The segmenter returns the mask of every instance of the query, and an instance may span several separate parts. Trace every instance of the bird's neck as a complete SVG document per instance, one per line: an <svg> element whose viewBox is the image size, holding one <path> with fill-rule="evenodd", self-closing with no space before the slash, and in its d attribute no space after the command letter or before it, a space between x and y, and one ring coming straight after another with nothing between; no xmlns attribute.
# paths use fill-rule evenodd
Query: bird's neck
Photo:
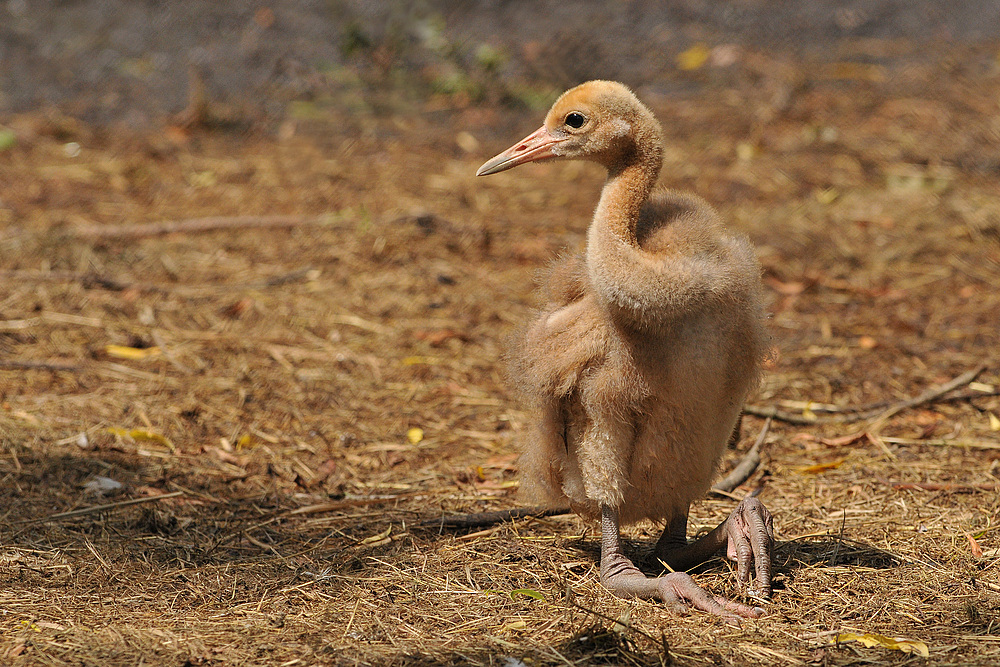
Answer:
<svg viewBox="0 0 1000 667"><path fill-rule="evenodd" d="M637 246L636 228L642 206L647 201L657 179L662 163L662 150L658 144L653 148L641 149L624 159L608 165L608 177L603 189L594 217L594 231L609 235L630 246Z"/></svg>

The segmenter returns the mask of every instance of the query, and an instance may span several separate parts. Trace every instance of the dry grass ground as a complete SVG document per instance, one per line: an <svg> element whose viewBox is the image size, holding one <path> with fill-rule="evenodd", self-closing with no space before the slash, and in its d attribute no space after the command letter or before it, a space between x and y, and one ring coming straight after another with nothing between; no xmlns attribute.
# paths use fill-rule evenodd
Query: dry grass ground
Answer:
<svg viewBox="0 0 1000 667"><path fill-rule="evenodd" d="M343 116L288 124L278 138L200 130L125 137L43 113L3 119L19 138L0 162L0 665L470 664L905 664L922 660L902 651L832 641L838 632L877 633L926 643L932 664L1000 663L998 322L1000 318L1000 66L992 46L890 71L864 65L818 68L750 53L725 77L701 79L684 97L647 97L667 126L666 183L704 195L757 244L766 273L777 357L753 404L790 413L803 423L773 422L761 469L736 496L761 483L778 532L776 593L766 616L737 630L705 615L674 616L655 603L617 600L598 585L596 527L571 516L521 521L470 533L442 531L422 523L445 514L515 506L515 441L525 418L502 381L504 339L530 314L533 277L561 248L579 248L603 175L585 165L543 164L477 182L472 173L482 160L535 127L538 117L480 108L381 119ZM882 421L842 422L823 410L893 403L983 365L975 382ZM273 225L128 237L106 230L209 216L264 216ZM734 505L730 498L710 498L693 508L696 528L714 526ZM721 560L696 576L704 586L731 594L734 574ZM657 526L639 525L628 536L640 552L655 540ZM108 477L124 487L103 497L83 486ZM763 424L752 415L744 420L743 451Z"/></svg>

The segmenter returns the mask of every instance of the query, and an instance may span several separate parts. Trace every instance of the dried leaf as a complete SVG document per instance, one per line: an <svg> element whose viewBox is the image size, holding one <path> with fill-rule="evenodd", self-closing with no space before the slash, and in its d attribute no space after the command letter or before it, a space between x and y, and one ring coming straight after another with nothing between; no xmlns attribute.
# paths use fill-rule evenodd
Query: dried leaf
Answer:
<svg viewBox="0 0 1000 667"><path fill-rule="evenodd" d="M845 462L847 458L842 458L834 461L796 468L796 471L803 474L817 474L829 470L837 468Z"/></svg>
<svg viewBox="0 0 1000 667"><path fill-rule="evenodd" d="M841 80L852 80L876 82L884 81L886 77L885 69L879 65L856 62L836 62L826 67L824 73L827 78Z"/></svg>
<svg viewBox="0 0 1000 667"><path fill-rule="evenodd" d="M776 292L784 296L796 296L804 292L808 286L805 282L799 281L783 281L773 276L768 276L764 278L764 282Z"/></svg>
<svg viewBox="0 0 1000 667"><path fill-rule="evenodd" d="M14 410L11 414L16 417L23 420L28 422L34 425L38 425L41 423L39 419L33 415L25 411L21 410Z"/></svg>
<svg viewBox="0 0 1000 667"><path fill-rule="evenodd" d="M254 15L254 20L261 28L266 29L270 28L275 23L275 15L273 10L268 7L262 7L257 9Z"/></svg>
<svg viewBox="0 0 1000 667"><path fill-rule="evenodd" d="M864 335L858 338L858 344L860 348L868 350L873 349L878 346L878 341L873 337L868 335Z"/></svg>
<svg viewBox="0 0 1000 667"><path fill-rule="evenodd" d="M109 344L105 347L105 351L109 356L117 358L133 360L140 360L160 356L161 352L160 348L155 346L146 348L139 348Z"/></svg>
<svg viewBox="0 0 1000 667"><path fill-rule="evenodd" d="M371 545L382 542L388 538L391 533L392 527L391 525L386 530L378 534L362 539L359 543L359 545Z"/></svg>
<svg viewBox="0 0 1000 667"><path fill-rule="evenodd" d="M231 304L222 310L222 314L232 319L236 319L241 317L253 309L254 305L254 300L250 298L243 298Z"/></svg>
<svg viewBox="0 0 1000 667"><path fill-rule="evenodd" d="M99 496L104 496L122 491L123 486L121 483L108 477L98 476L83 485L84 493Z"/></svg>
<svg viewBox="0 0 1000 667"><path fill-rule="evenodd" d="M819 441L825 445L833 447L850 445L863 439L867 436L867 432L861 431L836 438L819 438Z"/></svg>
<svg viewBox="0 0 1000 667"><path fill-rule="evenodd" d="M27 647L25 642L20 642L8 650L2 657L16 657L22 654Z"/></svg>
<svg viewBox="0 0 1000 667"><path fill-rule="evenodd" d="M520 659L508 656L502 656L502 667L529 667L527 663L526 663Z"/></svg>
<svg viewBox="0 0 1000 667"><path fill-rule="evenodd" d="M736 144L736 154L738 159L742 161L748 161L752 159L757 155L758 151L757 147L752 142L740 142Z"/></svg>
<svg viewBox="0 0 1000 667"><path fill-rule="evenodd" d="M1000 419L992 412L987 412L987 414L989 421L990 431L1000 431Z"/></svg>
<svg viewBox="0 0 1000 667"><path fill-rule="evenodd" d="M708 47L702 43L698 43L677 55L676 60L678 68L685 71L689 71L699 69L704 66L708 60L711 53Z"/></svg>
<svg viewBox="0 0 1000 667"><path fill-rule="evenodd" d="M106 432L120 437L127 438L137 441L146 441L155 442L166 446L174 451L175 447L171 440L160 434L150 431L142 429L125 429L117 427L109 427Z"/></svg>
<svg viewBox="0 0 1000 667"><path fill-rule="evenodd" d="M30 629L36 632L40 633L41 629L32 621L20 621L21 626L26 629Z"/></svg>
<svg viewBox="0 0 1000 667"><path fill-rule="evenodd" d="M317 469L315 477L311 483L313 485L317 485L327 480L337 469L338 465L336 460L332 459L326 459Z"/></svg>
<svg viewBox="0 0 1000 667"><path fill-rule="evenodd" d="M60 624L44 621L35 621L35 625L40 628L46 629L50 629L58 631L65 631L67 627Z"/></svg>
<svg viewBox="0 0 1000 667"><path fill-rule="evenodd" d="M984 554L981 547L977 541L972 535L967 532L963 532L969 542L972 553L975 558L983 558Z"/></svg>
<svg viewBox="0 0 1000 667"><path fill-rule="evenodd" d="M928 647L924 642L899 638L891 638L875 633L858 634L854 633L838 633L831 642L837 644L853 641L857 641L867 647L879 647L901 651L905 653L914 653L925 658L929 657Z"/></svg>
<svg viewBox="0 0 1000 667"><path fill-rule="evenodd" d="M402 360L402 365L407 366L429 364L436 363L437 359L433 357L415 355L407 357Z"/></svg>
<svg viewBox="0 0 1000 667"><path fill-rule="evenodd" d="M462 332L451 329L442 329L438 330L416 330L413 335L416 339L426 341L433 347L439 347L449 340L456 339L463 341L469 340L468 336Z"/></svg>
<svg viewBox="0 0 1000 667"><path fill-rule="evenodd" d="M509 593L511 600L516 600L518 596L523 596L538 600L545 601L545 598L543 594L537 591L530 589L515 589Z"/></svg>
<svg viewBox="0 0 1000 667"><path fill-rule="evenodd" d="M618 617L611 629L618 634L623 634L627 632L631 625L632 608L629 607Z"/></svg>
<svg viewBox="0 0 1000 667"><path fill-rule="evenodd" d="M455 135L456 142L462 150L468 153L473 153L479 150L480 143L479 142L474 135L466 131L461 131Z"/></svg>
<svg viewBox="0 0 1000 667"><path fill-rule="evenodd" d="M823 205L828 205L833 203L839 196L839 192L833 188L818 189L813 192L815 200Z"/></svg>
<svg viewBox="0 0 1000 667"><path fill-rule="evenodd" d="M17 137L13 130L5 128L0 128L0 152L7 150L16 145L17 141Z"/></svg>
<svg viewBox="0 0 1000 667"><path fill-rule="evenodd" d="M245 457L239 457L230 452L220 447L208 447L202 449L207 453L213 453L220 461L240 467L245 466L246 462Z"/></svg>

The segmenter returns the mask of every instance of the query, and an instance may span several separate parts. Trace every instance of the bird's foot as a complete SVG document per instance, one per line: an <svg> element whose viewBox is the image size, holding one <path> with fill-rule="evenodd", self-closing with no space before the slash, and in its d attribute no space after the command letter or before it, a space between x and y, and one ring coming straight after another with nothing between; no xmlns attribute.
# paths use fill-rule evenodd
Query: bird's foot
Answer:
<svg viewBox="0 0 1000 667"><path fill-rule="evenodd" d="M648 578L640 571L624 556L619 555L608 562L602 562L601 577L603 585L619 597L630 598L659 599L673 611L680 612L695 609L719 616L732 625L741 626L741 618L757 618L764 614L764 610L759 607L753 607L718 596L713 595L696 584L692 577L685 572L674 572L655 578Z"/></svg>
<svg viewBox="0 0 1000 667"><path fill-rule="evenodd" d="M750 496L743 499L724 523L727 542L727 557L737 562L737 576L740 586L748 596L765 600L771 597L771 563L774 535L772 515L758 498ZM755 575L751 582L751 567Z"/></svg>

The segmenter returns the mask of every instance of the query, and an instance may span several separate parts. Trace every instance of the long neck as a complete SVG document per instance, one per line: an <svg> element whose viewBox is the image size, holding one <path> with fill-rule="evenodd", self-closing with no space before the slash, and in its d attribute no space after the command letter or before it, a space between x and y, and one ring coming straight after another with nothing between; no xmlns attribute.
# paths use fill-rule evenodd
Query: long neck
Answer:
<svg viewBox="0 0 1000 667"><path fill-rule="evenodd" d="M662 149L658 140L641 142L624 157L608 165L608 177L603 189L593 220L591 234L609 235L630 246L637 246L636 228L641 208L648 198L657 179L662 163Z"/></svg>
<svg viewBox="0 0 1000 667"><path fill-rule="evenodd" d="M614 318L634 325L643 326L649 318L658 316L658 293L661 288L662 279L646 260L637 238L637 230L641 209L649 197L658 175L662 161L662 147L657 135L654 141L635 142L636 148L628 158L608 165L608 177L588 233L587 264L591 286L610 309Z"/></svg>

